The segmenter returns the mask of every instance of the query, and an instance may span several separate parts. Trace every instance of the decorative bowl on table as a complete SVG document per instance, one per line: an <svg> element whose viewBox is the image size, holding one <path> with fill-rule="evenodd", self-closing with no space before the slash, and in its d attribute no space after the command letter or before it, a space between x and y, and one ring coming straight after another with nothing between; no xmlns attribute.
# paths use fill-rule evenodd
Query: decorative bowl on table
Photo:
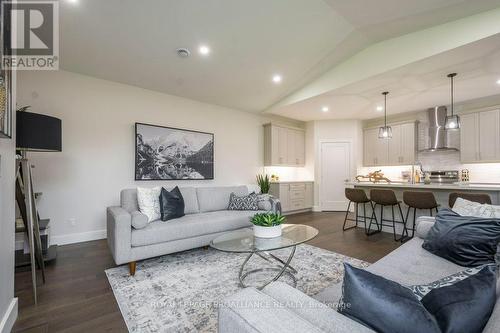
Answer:
<svg viewBox="0 0 500 333"><path fill-rule="evenodd" d="M256 213L251 219L251 221L254 226L253 228L255 237L264 238L271 238L280 237L282 233L282 225L285 221L286 217L280 214L272 213Z"/></svg>

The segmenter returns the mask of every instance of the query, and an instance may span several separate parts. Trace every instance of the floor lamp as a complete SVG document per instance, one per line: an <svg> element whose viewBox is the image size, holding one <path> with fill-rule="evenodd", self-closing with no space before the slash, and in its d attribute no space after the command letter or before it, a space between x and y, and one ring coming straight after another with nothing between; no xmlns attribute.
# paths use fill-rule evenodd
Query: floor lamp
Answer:
<svg viewBox="0 0 500 333"><path fill-rule="evenodd" d="M27 232L30 251L30 256L34 302L37 304L37 292L36 265L38 264L42 272L43 281L45 281L45 273L39 226L39 219L34 194L31 167L28 158L28 152L62 152L62 128L60 119L44 115L19 110L16 114L16 148L18 152L18 160L19 164L16 182L16 197Z"/></svg>

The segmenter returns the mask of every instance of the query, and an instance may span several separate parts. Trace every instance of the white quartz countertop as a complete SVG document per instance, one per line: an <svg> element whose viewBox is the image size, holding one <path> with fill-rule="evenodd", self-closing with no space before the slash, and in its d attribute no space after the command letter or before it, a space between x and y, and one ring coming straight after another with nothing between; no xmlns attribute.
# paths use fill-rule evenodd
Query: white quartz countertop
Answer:
<svg viewBox="0 0 500 333"><path fill-rule="evenodd" d="M399 182L383 183L359 182L353 181L351 182L346 182L346 185L360 187L367 187L390 188L408 188L423 189L446 190L473 191L491 191L493 192L500 191L500 184L492 183L474 183L464 184L460 183L444 184L433 183L429 184L418 183L418 184L405 183Z"/></svg>
<svg viewBox="0 0 500 333"><path fill-rule="evenodd" d="M280 184L297 183L312 183L315 181L311 180L305 180L303 181L272 181L269 183L274 184Z"/></svg>

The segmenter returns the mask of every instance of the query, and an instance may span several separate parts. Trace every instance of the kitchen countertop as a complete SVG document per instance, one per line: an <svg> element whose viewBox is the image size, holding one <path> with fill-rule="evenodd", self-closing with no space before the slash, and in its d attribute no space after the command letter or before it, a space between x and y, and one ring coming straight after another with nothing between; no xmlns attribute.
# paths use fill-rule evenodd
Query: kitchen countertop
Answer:
<svg viewBox="0 0 500 333"><path fill-rule="evenodd" d="M298 183L312 183L315 181L311 180L306 180L300 181L296 180L298 181L272 181L269 183L274 184L281 184Z"/></svg>
<svg viewBox="0 0 500 333"><path fill-rule="evenodd" d="M476 183L462 184L458 183L446 184L433 183L429 184L425 184L421 183L415 184L399 182L386 183L382 183L360 182L353 181L344 183L347 185L360 187L399 188L431 189L438 190L450 190L473 191L494 191L492 192L500 191L500 184L488 183Z"/></svg>

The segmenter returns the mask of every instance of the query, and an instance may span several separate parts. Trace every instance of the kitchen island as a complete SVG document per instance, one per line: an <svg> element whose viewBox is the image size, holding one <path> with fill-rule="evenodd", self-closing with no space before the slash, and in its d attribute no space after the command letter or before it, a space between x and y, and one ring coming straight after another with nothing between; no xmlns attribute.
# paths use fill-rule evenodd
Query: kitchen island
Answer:
<svg viewBox="0 0 500 333"><path fill-rule="evenodd" d="M353 181L351 182L346 182L346 187L353 188L359 188L364 190L370 198L370 189L390 189L394 191L398 199L402 201L403 196L403 191L428 191L433 193L440 208L448 208L448 202L449 194L455 192L478 193L485 193L490 196L493 204L500 205L500 184L486 183L435 183L427 184L421 183L413 184L405 182L378 183ZM384 218L391 218L391 208L387 206L384 212ZM417 216L428 216L430 211L417 210ZM402 202L401 205L403 211L403 215L406 216L407 206ZM397 232L401 233L402 229L401 225L396 225ZM372 213L367 204L367 214L369 217ZM396 209L396 220L401 220L399 214ZM383 231L392 232L392 229L384 227ZM410 221L414 218L411 211L409 218ZM377 207L377 219L381 216ZM358 224L359 227L364 227L363 223Z"/></svg>

